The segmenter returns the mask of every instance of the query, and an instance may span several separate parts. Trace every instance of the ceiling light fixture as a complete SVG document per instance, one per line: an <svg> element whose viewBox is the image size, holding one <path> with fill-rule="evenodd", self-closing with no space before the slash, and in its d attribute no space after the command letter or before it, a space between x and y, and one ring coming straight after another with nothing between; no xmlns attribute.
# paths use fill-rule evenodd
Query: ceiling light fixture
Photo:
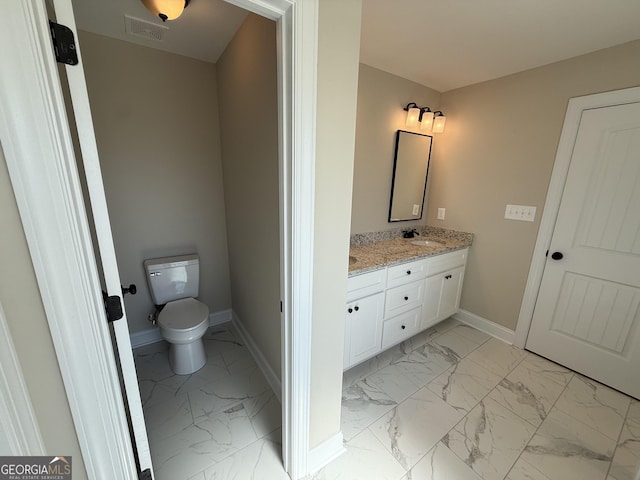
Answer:
<svg viewBox="0 0 640 480"><path fill-rule="evenodd" d="M191 0L141 0L144 6L153 14L158 17L164 22L176 19L181 15Z"/></svg>
<svg viewBox="0 0 640 480"><path fill-rule="evenodd" d="M434 133L443 133L446 119L442 111L437 111L433 112L429 107L419 107L415 102L411 102L403 108L407 112L406 127L417 127L419 123L421 130L431 131Z"/></svg>

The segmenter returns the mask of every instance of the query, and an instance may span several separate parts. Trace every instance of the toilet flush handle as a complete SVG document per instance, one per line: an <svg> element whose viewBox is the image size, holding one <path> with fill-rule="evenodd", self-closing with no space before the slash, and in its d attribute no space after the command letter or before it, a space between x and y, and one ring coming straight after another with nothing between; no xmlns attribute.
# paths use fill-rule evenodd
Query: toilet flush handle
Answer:
<svg viewBox="0 0 640 480"><path fill-rule="evenodd" d="M129 287L123 287L121 286L123 296L127 294L135 295L137 292L137 288L135 284L130 284Z"/></svg>

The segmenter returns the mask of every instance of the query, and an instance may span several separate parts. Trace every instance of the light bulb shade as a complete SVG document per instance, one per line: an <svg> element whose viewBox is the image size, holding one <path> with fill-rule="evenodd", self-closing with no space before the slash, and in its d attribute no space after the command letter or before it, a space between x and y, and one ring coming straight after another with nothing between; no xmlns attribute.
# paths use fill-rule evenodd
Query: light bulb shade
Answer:
<svg viewBox="0 0 640 480"><path fill-rule="evenodd" d="M445 128L446 117L444 115L434 116L432 132L437 133L443 133Z"/></svg>
<svg viewBox="0 0 640 480"><path fill-rule="evenodd" d="M418 123L420 113L420 109L415 107L413 108L409 108L407 113L406 126L409 127L415 127L419 124Z"/></svg>
<svg viewBox="0 0 640 480"><path fill-rule="evenodd" d="M432 129L434 118L434 113L430 111L424 111L422 114L422 118L420 122L420 129L429 131Z"/></svg>
<svg viewBox="0 0 640 480"><path fill-rule="evenodd" d="M184 0L141 0L144 6L154 15L160 17L163 21L168 20L173 20L179 17L183 12L187 2Z"/></svg>

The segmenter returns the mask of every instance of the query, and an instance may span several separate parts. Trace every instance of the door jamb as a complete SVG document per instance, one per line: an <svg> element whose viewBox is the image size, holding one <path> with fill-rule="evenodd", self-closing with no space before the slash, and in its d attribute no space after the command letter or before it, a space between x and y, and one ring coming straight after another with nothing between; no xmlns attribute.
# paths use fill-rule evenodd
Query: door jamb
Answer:
<svg viewBox="0 0 640 480"><path fill-rule="evenodd" d="M640 86L626 89L572 98L569 100L547 195L527 280L526 286L514 338L514 345L521 348L525 347L528 334L530 328L546 262L545 252L549 249L570 165L570 161L577 136L583 111L617 105L640 102Z"/></svg>

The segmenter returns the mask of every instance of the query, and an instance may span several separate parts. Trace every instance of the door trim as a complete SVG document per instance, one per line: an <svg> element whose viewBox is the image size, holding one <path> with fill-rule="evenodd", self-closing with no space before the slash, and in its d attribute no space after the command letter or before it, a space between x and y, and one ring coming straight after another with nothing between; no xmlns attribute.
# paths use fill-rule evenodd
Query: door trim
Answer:
<svg viewBox="0 0 640 480"><path fill-rule="evenodd" d="M59 79L50 41L44 0L6 0L0 3L0 40L8 47L3 58L6 68L0 69L0 137L47 317L81 449L89 478L138 479L113 353L104 312L98 275ZM279 100L281 134L281 219L283 266L283 453L285 467L293 479L304 477L308 471L309 439L315 153L315 128L318 0L232 0L235 4L277 21L279 89L283 94Z"/></svg>
<svg viewBox="0 0 640 480"><path fill-rule="evenodd" d="M531 263L523 299L515 333L514 345L521 348L525 347L527 338L531 324L546 262L545 252L549 249L569 169L572 154L578 132L583 111L598 108L640 102L640 86L626 89L572 98L569 101L560 139L547 195Z"/></svg>
<svg viewBox="0 0 640 480"><path fill-rule="evenodd" d="M15 456L23 456L34 455L41 456L45 455L45 447L27 388L2 306L0 303L0 431L3 431L10 443L11 454Z"/></svg>
<svg viewBox="0 0 640 480"><path fill-rule="evenodd" d="M11 66L0 71L0 137L33 264L84 461L89 478L116 478L136 480L137 474L109 332L101 299L101 290L83 201L57 68L52 52L47 12L43 1L3 1L0 10L0 41L9 47L6 52L6 60Z"/></svg>

